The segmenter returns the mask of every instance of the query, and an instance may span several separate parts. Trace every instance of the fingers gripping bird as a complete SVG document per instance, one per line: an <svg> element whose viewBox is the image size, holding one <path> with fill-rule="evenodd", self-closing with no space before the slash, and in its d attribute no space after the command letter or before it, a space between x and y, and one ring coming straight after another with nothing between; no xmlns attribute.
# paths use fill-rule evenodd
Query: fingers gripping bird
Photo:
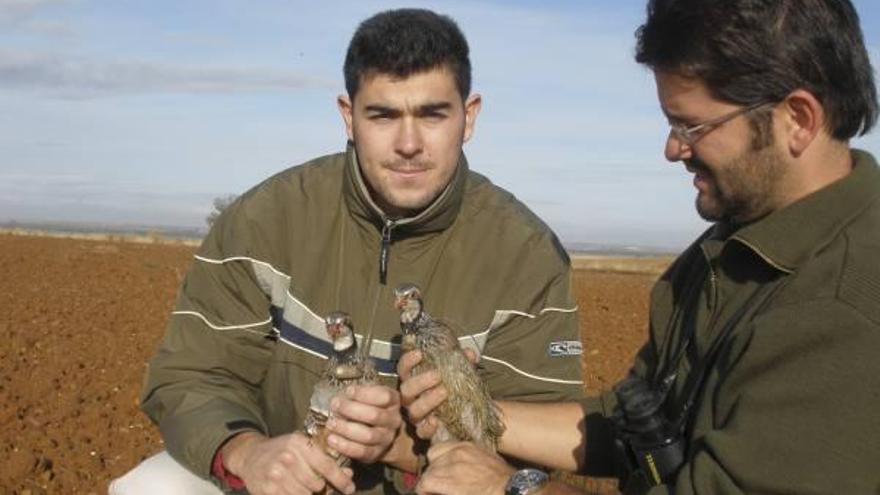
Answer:
<svg viewBox="0 0 880 495"><path fill-rule="evenodd" d="M326 438L328 433L324 427L331 414L330 403L334 396L351 384L375 383L377 375L372 360L364 353L359 352L350 317L345 312L335 311L325 317L325 327L332 342L333 348L321 378L315 385L310 401L310 409L304 421L305 430L315 443L336 460L339 465L346 465L349 461L327 445Z"/></svg>
<svg viewBox="0 0 880 495"><path fill-rule="evenodd" d="M412 284L404 284L395 289L396 306L400 313L401 330L403 334L402 345L404 352L416 349L422 352L423 359L413 370L413 375L432 369L437 370L448 393L447 399L439 406L435 413L441 424L432 439L432 443L454 440L473 441L493 451L497 450L497 442L504 430L500 414L491 398L485 385L464 353L457 339L448 325L441 321L433 318L423 310L423 303L420 289Z"/></svg>

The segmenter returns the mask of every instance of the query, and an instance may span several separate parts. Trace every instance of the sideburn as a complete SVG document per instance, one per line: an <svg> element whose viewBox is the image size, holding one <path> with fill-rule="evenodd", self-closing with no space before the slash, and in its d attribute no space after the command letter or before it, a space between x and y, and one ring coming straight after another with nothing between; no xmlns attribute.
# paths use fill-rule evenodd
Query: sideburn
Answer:
<svg viewBox="0 0 880 495"><path fill-rule="evenodd" d="M770 108L761 108L747 116L748 121L753 134L751 142L752 151L759 151L773 144L775 140L773 132L773 122L772 107Z"/></svg>

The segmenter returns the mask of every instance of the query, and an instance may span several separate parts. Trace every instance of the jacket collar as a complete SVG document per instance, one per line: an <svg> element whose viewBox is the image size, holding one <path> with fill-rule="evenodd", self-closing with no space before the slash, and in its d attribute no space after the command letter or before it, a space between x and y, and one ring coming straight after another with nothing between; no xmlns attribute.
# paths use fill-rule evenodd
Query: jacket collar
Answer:
<svg viewBox="0 0 880 495"><path fill-rule="evenodd" d="M730 234L728 242L738 242L757 254L766 262L779 270L789 273L793 272L816 251L833 240L846 225L880 195L880 171L874 158L868 153L852 149L853 170L845 177L754 223L745 226ZM716 224L713 238L726 237L731 226Z"/></svg>
<svg viewBox="0 0 880 495"><path fill-rule="evenodd" d="M361 172L355 147L349 142L346 152L346 160L343 183L343 196L349 212L356 218L373 224L381 229L391 222L397 231L413 234L442 231L452 225L461 207L464 195L469 168L463 152L461 154L455 173L447 186L435 200L422 211L413 217L397 219L390 219L373 200L370 195Z"/></svg>

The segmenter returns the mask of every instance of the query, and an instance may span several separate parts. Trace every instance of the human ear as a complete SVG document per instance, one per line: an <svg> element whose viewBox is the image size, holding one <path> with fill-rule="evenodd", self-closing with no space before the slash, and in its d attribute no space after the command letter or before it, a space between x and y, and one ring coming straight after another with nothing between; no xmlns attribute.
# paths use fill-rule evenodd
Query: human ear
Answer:
<svg viewBox="0 0 880 495"><path fill-rule="evenodd" d="M465 113L465 126L463 140L465 143L470 139L473 134L477 117L481 109L481 95L477 94L471 94L464 103Z"/></svg>
<svg viewBox="0 0 880 495"><path fill-rule="evenodd" d="M804 153L820 132L822 132L826 124L824 109L816 97L808 91L802 89L798 89L789 94L783 101L780 106L783 113L785 125L785 136L787 140L789 150L793 156L799 156Z"/></svg>
<svg viewBox="0 0 880 495"><path fill-rule="evenodd" d="M339 95L337 98L337 106L343 119L346 130L346 133L349 141L354 142L353 129L353 104L350 98L346 95Z"/></svg>

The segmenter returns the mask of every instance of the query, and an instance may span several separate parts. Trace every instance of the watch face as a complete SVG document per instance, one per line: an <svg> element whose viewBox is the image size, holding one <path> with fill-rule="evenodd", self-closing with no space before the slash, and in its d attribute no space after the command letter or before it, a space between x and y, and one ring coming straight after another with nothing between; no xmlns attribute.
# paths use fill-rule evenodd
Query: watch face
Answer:
<svg viewBox="0 0 880 495"><path fill-rule="evenodd" d="M533 493L545 485L550 477L544 472L537 469L522 469L513 474L509 480L505 491L505 495L525 495Z"/></svg>

